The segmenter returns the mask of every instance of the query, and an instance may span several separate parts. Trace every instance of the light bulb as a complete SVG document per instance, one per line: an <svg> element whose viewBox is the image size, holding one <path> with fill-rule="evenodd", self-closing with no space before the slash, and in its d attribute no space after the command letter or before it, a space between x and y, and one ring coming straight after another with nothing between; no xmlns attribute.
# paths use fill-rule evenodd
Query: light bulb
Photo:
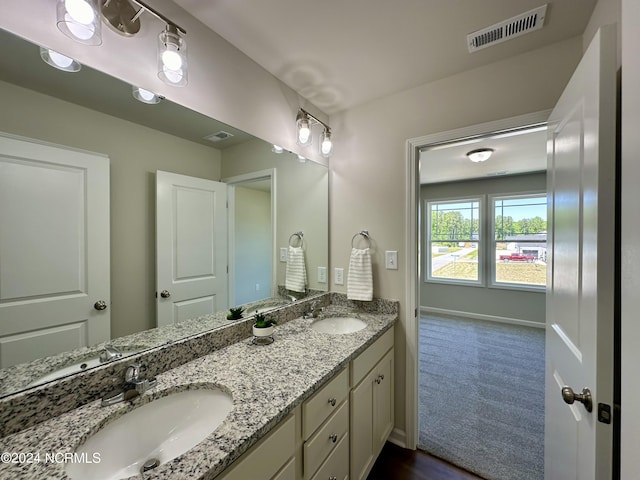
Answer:
<svg viewBox="0 0 640 480"><path fill-rule="evenodd" d="M69 67L73 63L73 59L52 50L48 50L49 57L54 64L59 67L64 69Z"/></svg>
<svg viewBox="0 0 640 480"><path fill-rule="evenodd" d="M81 69L81 65L76 61L69 57L52 50L40 46L40 53L42 60L51 66L62 71L69 72L77 72Z"/></svg>
<svg viewBox="0 0 640 480"><path fill-rule="evenodd" d="M278 145L274 144L273 143L271 151L277 154L280 154L284 152L284 148Z"/></svg>
<svg viewBox="0 0 640 480"><path fill-rule="evenodd" d="M328 157L331 155L333 146L331 138L331 133L327 130L325 130L321 137L320 152L323 157Z"/></svg>
<svg viewBox="0 0 640 480"><path fill-rule="evenodd" d="M92 7L87 1L83 0L65 0L65 7L68 14L71 19L76 22L86 25L92 24L95 18L95 13Z"/></svg>
<svg viewBox="0 0 640 480"><path fill-rule="evenodd" d="M183 37L179 35L177 27L173 25L167 25L166 29L159 34L158 39L158 77L166 83L175 86L183 86L187 84L187 44Z"/></svg>
<svg viewBox="0 0 640 480"><path fill-rule="evenodd" d="M177 71L181 69L182 63L182 59L178 52L176 47L172 45L168 44L166 49L162 54L162 61L167 70Z"/></svg>
<svg viewBox="0 0 640 480"><path fill-rule="evenodd" d="M305 144L309 142L311 132L309 127L307 126L302 126L298 131L298 139L301 144Z"/></svg>

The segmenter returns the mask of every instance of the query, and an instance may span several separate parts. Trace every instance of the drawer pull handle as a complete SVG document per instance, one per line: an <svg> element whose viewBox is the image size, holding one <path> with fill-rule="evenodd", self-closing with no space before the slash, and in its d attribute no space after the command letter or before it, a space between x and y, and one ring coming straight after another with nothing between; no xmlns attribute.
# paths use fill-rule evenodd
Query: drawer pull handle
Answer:
<svg viewBox="0 0 640 480"><path fill-rule="evenodd" d="M336 405L336 398L330 398L329 397L328 402L332 407Z"/></svg>
<svg viewBox="0 0 640 480"><path fill-rule="evenodd" d="M335 476L331 476L330 475L329 480L337 480L337 477Z"/></svg>
<svg viewBox="0 0 640 480"><path fill-rule="evenodd" d="M377 376L376 380L375 380L377 384L380 384L384 379L384 375L381 374Z"/></svg>
<svg viewBox="0 0 640 480"><path fill-rule="evenodd" d="M338 438L337 434L334 433L329 436L329 440L330 439L332 443L336 443Z"/></svg>

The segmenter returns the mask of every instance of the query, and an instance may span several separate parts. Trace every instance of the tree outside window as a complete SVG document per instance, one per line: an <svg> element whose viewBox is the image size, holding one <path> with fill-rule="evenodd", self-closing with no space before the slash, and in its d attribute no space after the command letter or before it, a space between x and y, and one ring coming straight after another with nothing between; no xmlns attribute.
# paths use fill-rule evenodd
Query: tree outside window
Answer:
<svg viewBox="0 0 640 480"><path fill-rule="evenodd" d="M476 198L445 201L427 202L428 247L427 264L428 280L452 281L464 283L481 283L481 278L479 267L479 250L481 226L480 218L481 212L481 199Z"/></svg>

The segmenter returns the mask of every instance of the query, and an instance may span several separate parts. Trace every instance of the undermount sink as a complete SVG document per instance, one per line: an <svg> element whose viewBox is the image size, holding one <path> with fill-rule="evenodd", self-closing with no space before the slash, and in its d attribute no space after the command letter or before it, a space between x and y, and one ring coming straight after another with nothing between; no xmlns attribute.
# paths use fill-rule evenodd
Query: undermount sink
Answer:
<svg viewBox="0 0 640 480"><path fill-rule="evenodd" d="M225 419L233 406L232 398L229 394L217 388L182 391L155 400L129 412L103 427L75 450L82 458L95 459L96 453L100 459L94 463L67 463L66 472L70 478L83 480L98 479L102 480L127 478L141 473L143 469L151 470L175 458L191 449L212 433Z"/></svg>
<svg viewBox="0 0 640 480"><path fill-rule="evenodd" d="M318 332L330 334L350 334L364 329L367 325L364 321L353 317L327 317L312 321L311 328Z"/></svg>

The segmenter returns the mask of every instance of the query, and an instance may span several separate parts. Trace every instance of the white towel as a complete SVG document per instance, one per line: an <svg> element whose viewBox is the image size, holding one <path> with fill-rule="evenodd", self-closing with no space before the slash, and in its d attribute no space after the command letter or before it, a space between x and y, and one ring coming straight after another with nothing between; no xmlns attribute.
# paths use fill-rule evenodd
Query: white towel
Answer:
<svg viewBox="0 0 640 480"><path fill-rule="evenodd" d="M289 246L288 251L288 257L285 272L285 288L292 291L305 293L306 291L307 280L304 251L302 247L297 247Z"/></svg>
<svg viewBox="0 0 640 480"><path fill-rule="evenodd" d="M368 301L372 300L373 294L373 285L371 259L369 248L362 249L352 248L349 265L347 291L347 298L353 300L359 300Z"/></svg>

